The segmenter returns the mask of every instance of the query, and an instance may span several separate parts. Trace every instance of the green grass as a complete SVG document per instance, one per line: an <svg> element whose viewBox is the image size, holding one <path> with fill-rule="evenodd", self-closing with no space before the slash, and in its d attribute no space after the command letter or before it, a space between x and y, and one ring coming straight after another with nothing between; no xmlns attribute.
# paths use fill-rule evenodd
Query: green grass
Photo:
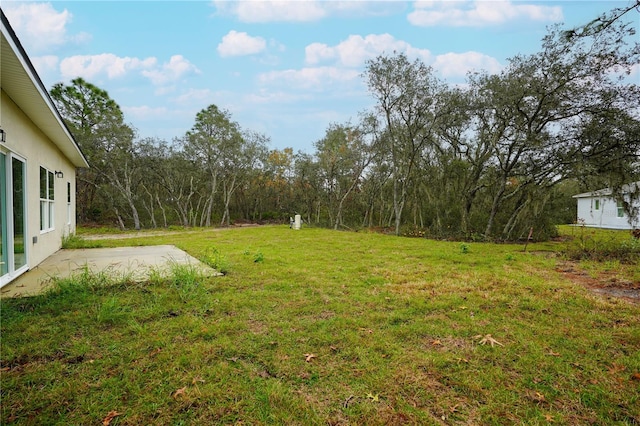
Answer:
<svg viewBox="0 0 640 426"><path fill-rule="evenodd" d="M530 244L525 254L521 245L445 242L307 228L294 232L285 225L100 241L104 246L174 244L198 258L223 260L228 268L224 277L203 278L193 271L174 268L170 278L155 276L146 284L112 281L97 274L85 273L42 296L1 301L1 424L100 424L113 411L112 425L246 424L351 425L438 424L637 424L640 420L640 383L632 377L640 371L640 307L621 300L602 298L569 281L555 270L563 243ZM501 344L489 345L488 334Z"/></svg>
<svg viewBox="0 0 640 426"><path fill-rule="evenodd" d="M99 248L103 245L98 241L88 240L76 234L69 234L71 235L64 236L62 240L62 249L71 249L94 248Z"/></svg>

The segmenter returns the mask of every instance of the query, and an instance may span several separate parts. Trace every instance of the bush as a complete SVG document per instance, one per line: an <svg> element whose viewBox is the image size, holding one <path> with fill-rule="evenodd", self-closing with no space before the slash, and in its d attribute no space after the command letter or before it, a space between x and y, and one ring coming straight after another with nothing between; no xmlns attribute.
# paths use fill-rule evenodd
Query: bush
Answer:
<svg viewBox="0 0 640 426"><path fill-rule="evenodd" d="M229 268L229 263L226 257L220 253L218 249L214 247L209 247L200 258L201 261L224 275L228 274Z"/></svg>
<svg viewBox="0 0 640 426"><path fill-rule="evenodd" d="M587 229L584 226L579 228L579 234L571 241L567 245L564 251L564 255L571 259L576 260L610 261L615 260L625 263L637 263L640 259L640 239L635 238L625 233L619 232L594 229Z"/></svg>

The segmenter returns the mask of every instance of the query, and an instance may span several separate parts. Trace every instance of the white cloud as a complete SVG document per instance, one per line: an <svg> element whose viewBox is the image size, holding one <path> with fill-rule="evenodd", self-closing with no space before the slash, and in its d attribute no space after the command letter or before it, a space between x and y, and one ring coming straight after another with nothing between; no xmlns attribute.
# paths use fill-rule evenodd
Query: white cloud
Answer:
<svg viewBox="0 0 640 426"><path fill-rule="evenodd" d="M202 104L210 103L210 102L213 97L213 92L208 89L190 89L182 94L172 99L173 102L183 105Z"/></svg>
<svg viewBox="0 0 640 426"><path fill-rule="evenodd" d="M496 59L487 55L480 53L471 51L463 53L449 53L437 56L432 64L434 69L440 72L443 77L460 77L465 76L468 72L485 70L490 74L495 74L501 71L503 67Z"/></svg>
<svg viewBox="0 0 640 426"><path fill-rule="evenodd" d="M98 76L105 75L110 79L121 77L131 71L153 67L157 63L156 59L151 57L143 60L137 58L125 57L119 57L113 54L106 53L97 55L79 55L66 58L61 61L60 66L60 70L63 77L68 78L82 77L88 79L93 79Z"/></svg>
<svg viewBox="0 0 640 426"><path fill-rule="evenodd" d="M268 105L292 103L302 101L308 101L312 99L310 95L306 93L295 92L275 91L273 92L263 88L256 92L248 94L244 97L245 103L249 105L262 104Z"/></svg>
<svg viewBox="0 0 640 426"><path fill-rule="evenodd" d="M284 86L310 90L312 89L320 91L326 88L326 86L335 83L342 83L354 81L360 78L360 72L355 70L343 69L336 67L319 67L317 68L304 68L297 70L292 69L280 71L274 71L259 75L258 79L261 84L270 84L277 83Z"/></svg>
<svg viewBox="0 0 640 426"><path fill-rule="evenodd" d="M405 2L397 1L353 1L301 0L250 0L242 1L214 0L213 3L219 14L235 16L239 21L252 23L263 22L307 22L318 21L331 16L340 17L386 16L401 13L405 8Z"/></svg>
<svg viewBox="0 0 640 426"><path fill-rule="evenodd" d="M46 56L32 57L31 56L31 60L38 73L39 74L43 74L48 72L57 70L57 67L59 62L59 58L54 55L44 55Z"/></svg>
<svg viewBox="0 0 640 426"><path fill-rule="evenodd" d="M337 67L343 67L349 69L362 68L368 59L372 59L380 55L392 55L396 53L403 53L412 59L419 59L426 64L430 65L444 77L463 77L470 71L477 71L484 70L492 74L500 71L503 67L495 58L478 52L450 53L433 56L429 50L416 48L404 41L396 39L388 34L376 35L372 34L365 37L357 35L352 35L334 47L321 43L314 43L307 46L305 50L306 54L305 62L309 65L316 65L329 63ZM326 70L335 68L308 68L306 72L295 75L297 79L304 79L311 76L311 69ZM292 77L291 70L279 77L283 78Z"/></svg>
<svg viewBox="0 0 640 426"><path fill-rule="evenodd" d="M150 79L154 85L162 85L179 80L181 78L185 75L192 73L200 73L199 69L181 55L173 55L168 63L164 63L160 68L156 68L149 70L143 70L142 75ZM155 58L153 58L154 62L155 65Z"/></svg>
<svg viewBox="0 0 640 426"><path fill-rule="evenodd" d="M3 5L3 9L12 27L16 32L22 43L28 50L32 50L37 52L49 50L54 47L59 46L70 41L77 42L83 42L89 39L90 35L83 33L73 36L67 35L67 26L72 20L72 14L65 9L61 12L56 11L51 3L10 3Z"/></svg>
<svg viewBox="0 0 640 426"><path fill-rule="evenodd" d="M252 23L263 22L307 22L319 20L327 16L327 2L322 2L314 0L264 0L242 1L213 1L219 12L235 15L242 22L248 22Z"/></svg>
<svg viewBox="0 0 640 426"><path fill-rule="evenodd" d="M221 57L250 55L259 53L265 50L267 43L263 38L250 36L245 32L238 32L233 30L224 36L221 43L216 48Z"/></svg>
<svg viewBox="0 0 640 426"><path fill-rule="evenodd" d="M333 47L320 43L314 43L306 47L305 51L306 55L306 64L313 65L328 61L335 60L341 65L349 67L358 67L363 65L367 59L372 59L381 54L392 54L393 52L406 53L409 57L422 59L424 61L428 61L432 55L429 50L415 48L405 41L399 40L388 34L371 34L364 37L357 35L351 35L344 41Z"/></svg>
<svg viewBox="0 0 640 426"><path fill-rule="evenodd" d="M123 111L127 117L132 117L136 119L143 120L162 118L168 116L168 112L167 108L163 107L158 107L156 108L148 106L135 106L133 107L122 107Z"/></svg>
<svg viewBox="0 0 640 426"><path fill-rule="evenodd" d="M558 6L550 6L516 3L511 0L462 0L460 1L418 1L414 3L414 11L408 15L408 21L412 24L418 26L433 26L437 25L450 26L463 26L480 27L501 24L520 19L526 19L534 21L551 22L558 22L563 20L562 8Z"/></svg>
<svg viewBox="0 0 640 426"><path fill-rule="evenodd" d="M187 74L201 72L181 55L173 55L169 61L159 66L157 58L153 57L142 59L134 57L121 57L108 53L96 55L79 55L66 58L60 62L60 72L64 78L82 77L90 80L105 76L109 79L121 78L131 73L140 71L141 75L147 78L155 85L164 85L178 80Z"/></svg>

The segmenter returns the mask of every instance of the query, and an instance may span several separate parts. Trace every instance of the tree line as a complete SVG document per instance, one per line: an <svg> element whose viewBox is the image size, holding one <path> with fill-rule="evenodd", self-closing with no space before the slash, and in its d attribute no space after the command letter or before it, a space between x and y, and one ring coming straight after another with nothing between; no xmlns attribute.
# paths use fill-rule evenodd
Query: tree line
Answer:
<svg viewBox="0 0 640 426"><path fill-rule="evenodd" d="M322 139L314 142L314 153L294 152L292 148L269 149L270 137L241 127L228 112L212 104L198 113L189 132L170 141L155 138L139 139L118 106L105 91L80 78L53 86L51 96L92 167L78 171L77 205L78 223L115 223L122 228L229 225L233 221L286 221L297 212L307 223L336 228L382 227L396 232L445 237L511 240L526 236L532 227L540 238L554 234L554 225L575 219L573 193L610 186L618 191L624 184L640 180L640 88L627 78L640 61L640 45L627 43L635 28L623 22L619 8L578 30L564 30L560 25L550 28L538 53L514 56L499 74L469 73L465 84L453 86L438 78L430 66L396 52L367 61L363 76L376 107L359 113L355 122L329 124ZM633 214L631 202L624 205Z"/></svg>

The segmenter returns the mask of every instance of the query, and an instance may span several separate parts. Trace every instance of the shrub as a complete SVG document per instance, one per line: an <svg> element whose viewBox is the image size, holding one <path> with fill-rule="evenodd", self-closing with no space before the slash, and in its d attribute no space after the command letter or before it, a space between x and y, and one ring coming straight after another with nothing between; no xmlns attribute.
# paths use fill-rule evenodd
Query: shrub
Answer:
<svg viewBox="0 0 640 426"><path fill-rule="evenodd" d="M579 234L571 241L567 245L564 251L564 255L571 259L576 260L610 261L615 260L625 263L637 263L640 259L640 240L631 236L627 236L621 237L626 234L619 232L610 232L594 229L587 229L581 226Z"/></svg>
<svg viewBox="0 0 640 426"><path fill-rule="evenodd" d="M225 275L229 272L229 263L226 257L220 253L218 249L214 247L209 247L200 258L201 261L206 264L213 268L219 272Z"/></svg>

